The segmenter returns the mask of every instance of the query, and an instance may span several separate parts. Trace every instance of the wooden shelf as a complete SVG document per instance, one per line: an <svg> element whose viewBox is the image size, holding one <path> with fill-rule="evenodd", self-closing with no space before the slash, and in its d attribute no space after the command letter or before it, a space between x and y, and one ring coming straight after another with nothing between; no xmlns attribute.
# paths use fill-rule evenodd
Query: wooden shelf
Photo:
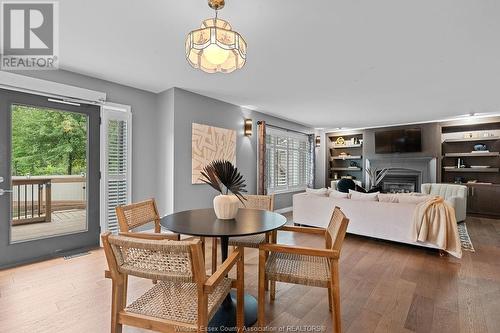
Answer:
<svg viewBox="0 0 500 333"><path fill-rule="evenodd" d="M488 152L486 153L447 153L443 156L446 157L491 157L500 156L500 152Z"/></svg>
<svg viewBox="0 0 500 333"><path fill-rule="evenodd" d="M443 141L443 143L447 143L464 142L471 142L484 141L488 141L499 140L500 138L500 137L496 136L491 136L489 137L471 138L450 139L447 139Z"/></svg>
<svg viewBox="0 0 500 333"><path fill-rule="evenodd" d="M336 156L332 157L332 160L357 160L362 159L362 156L358 155L349 155L345 156Z"/></svg>
<svg viewBox="0 0 500 333"><path fill-rule="evenodd" d="M443 168L445 172L464 172L483 173L492 173L499 172L499 168Z"/></svg>
<svg viewBox="0 0 500 333"><path fill-rule="evenodd" d="M362 147L362 144L358 144L342 145L335 145L335 143L332 147L332 148L337 149L354 148L358 148Z"/></svg>
<svg viewBox="0 0 500 333"><path fill-rule="evenodd" d="M359 168L356 168L352 167L354 168L344 167L334 167L330 169L333 171L360 171L363 169Z"/></svg>

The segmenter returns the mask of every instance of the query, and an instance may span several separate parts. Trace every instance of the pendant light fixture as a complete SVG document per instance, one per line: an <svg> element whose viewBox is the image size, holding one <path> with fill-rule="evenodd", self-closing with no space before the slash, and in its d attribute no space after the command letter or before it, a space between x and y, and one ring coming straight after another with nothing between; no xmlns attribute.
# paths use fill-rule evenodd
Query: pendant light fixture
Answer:
<svg viewBox="0 0 500 333"><path fill-rule="evenodd" d="M237 32L232 30L231 25L226 21L218 18L218 10L222 9L225 4L225 0L208 0L209 7L215 10L215 17L203 21L200 29L194 30L189 33L186 39L186 56L187 60L192 67L196 68L208 73L217 73L215 72L229 73L244 66L246 59L247 44L241 35Z"/></svg>

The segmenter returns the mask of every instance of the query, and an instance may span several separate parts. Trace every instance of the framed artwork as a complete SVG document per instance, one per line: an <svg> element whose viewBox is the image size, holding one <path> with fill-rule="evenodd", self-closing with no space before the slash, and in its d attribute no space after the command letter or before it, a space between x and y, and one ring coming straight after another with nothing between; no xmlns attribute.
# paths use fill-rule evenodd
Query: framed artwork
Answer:
<svg viewBox="0 0 500 333"><path fill-rule="evenodd" d="M236 162L236 130L227 129L194 123L192 123L192 184L204 184L199 179L201 175L201 172L205 165L215 160L227 160L235 164Z"/></svg>

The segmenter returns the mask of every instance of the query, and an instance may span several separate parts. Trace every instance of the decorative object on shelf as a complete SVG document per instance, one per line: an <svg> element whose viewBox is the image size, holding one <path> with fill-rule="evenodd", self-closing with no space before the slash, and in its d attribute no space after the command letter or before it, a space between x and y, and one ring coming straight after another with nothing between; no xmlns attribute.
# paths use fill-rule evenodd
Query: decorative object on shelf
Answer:
<svg viewBox="0 0 500 333"><path fill-rule="evenodd" d="M192 184L200 184L204 183L200 179L201 171L206 165L215 160L227 160L234 164L236 163L236 131L234 130L193 123L192 126Z"/></svg>
<svg viewBox="0 0 500 333"><path fill-rule="evenodd" d="M316 136L315 139L315 143L316 147L320 147L321 140L320 136Z"/></svg>
<svg viewBox="0 0 500 333"><path fill-rule="evenodd" d="M482 143L481 143L474 145L474 151L479 151L483 152L487 151L487 145Z"/></svg>
<svg viewBox="0 0 500 333"><path fill-rule="evenodd" d="M466 167L461 158L458 158L457 164L457 168L464 168Z"/></svg>
<svg viewBox="0 0 500 333"><path fill-rule="evenodd" d="M354 137L353 140L353 144L357 145L360 144L360 141L358 137Z"/></svg>
<svg viewBox="0 0 500 333"><path fill-rule="evenodd" d="M494 136L494 134L489 132L483 132L483 137L485 137L485 138Z"/></svg>
<svg viewBox="0 0 500 333"><path fill-rule="evenodd" d="M250 136L252 135L252 131L253 123L252 119L245 119L244 124L244 135L246 136Z"/></svg>
<svg viewBox="0 0 500 333"><path fill-rule="evenodd" d="M341 157L345 159L345 158L349 156L347 153L343 152L342 151L339 155L339 157Z"/></svg>
<svg viewBox="0 0 500 333"><path fill-rule="evenodd" d="M473 133L471 132L466 132L468 133L464 133L463 138L465 139L469 139L473 138Z"/></svg>
<svg viewBox="0 0 500 333"><path fill-rule="evenodd" d="M226 21L218 18L218 10L222 9L225 4L224 0L208 0L208 6L215 10L215 17L203 21L200 29L194 30L189 33L186 39L185 45L186 51L186 58L189 64L193 67L208 73L217 73L215 72L229 73L242 68L246 62L247 44L241 35L237 32L232 30L231 25Z"/></svg>
<svg viewBox="0 0 500 333"><path fill-rule="evenodd" d="M346 144L344 138L342 137L338 137L335 142L335 144L341 146L341 145L345 145Z"/></svg>
<svg viewBox="0 0 500 333"><path fill-rule="evenodd" d="M352 161L348 164L350 164L350 168L351 167L359 168L359 166L357 162L353 161Z"/></svg>
<svg viewBox="0 0 500 333"><path fill-rule="evenodd" d="M216 216L220 219L234 219L238 213L239 201L244 205L245 197L241 194L247 192L245 188L246 186L245 181L237 169L230 161L224 160L216 160L205 166L201 172L201 181L209 185L220 193L213 200L214 209ZM229 195L230 192L235 195Z"/></svg>
<svg viewBox="0 0 500 333"><path fill-rule="evenodd" d="M334 175L334 180L337 180L338 178L338 173L335 172Z"/></svg>
<svg viewBox="0 0 500 333"><path fill-rule="evenodd" d="M466 182L466 178L464 177L454 177L454 183L457 184L462 184Z"/></svg>

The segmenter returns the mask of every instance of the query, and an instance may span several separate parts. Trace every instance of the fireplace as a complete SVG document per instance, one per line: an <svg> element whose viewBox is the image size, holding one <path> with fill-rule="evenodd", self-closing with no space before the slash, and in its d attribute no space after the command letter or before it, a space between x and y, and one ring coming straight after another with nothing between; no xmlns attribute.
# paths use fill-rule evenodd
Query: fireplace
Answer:
<svg viewBox="0 0 500 333"><path fill-rule="evenodd" d="M406 169L391 169L384 177L379 184L379 185L384 193L404 193L419 192L421 183L421 172L416 170Z"/></svg>
<svg viewBox="0 0 500 333"><path fill-rule="evenodd" d="M437 159L434 157L401 157L391 156L383 157L382 156L375 158L367 158L365 167L374 170L390 169L378 185L381 187L382 192L391 193L420 192L422 183L435 183L437 171ZM369 176L367 176L366 182L370 184Z"/></svg>

